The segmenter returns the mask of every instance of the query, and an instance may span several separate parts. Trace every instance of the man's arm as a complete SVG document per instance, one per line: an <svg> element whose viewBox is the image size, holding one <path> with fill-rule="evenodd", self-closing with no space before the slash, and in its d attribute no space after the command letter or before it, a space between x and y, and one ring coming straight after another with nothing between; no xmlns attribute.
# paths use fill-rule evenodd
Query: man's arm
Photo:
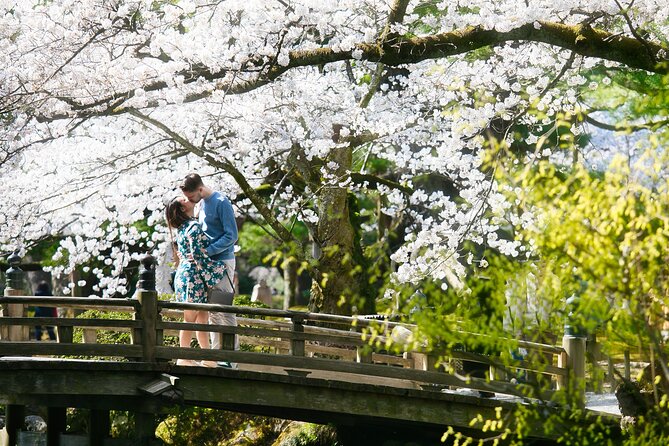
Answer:
<svg viewBox="0 0 669 446"><path fill-rule="evenodd" d="M223 198L218 204L216 208L217 215L222 223L223 229L223 233L219 238L211 240L209 245L207 248L207 252L210 256L214 256L229 249L232 249L238 238L238 234L236 222L232 206L228 198Z"/></svg>

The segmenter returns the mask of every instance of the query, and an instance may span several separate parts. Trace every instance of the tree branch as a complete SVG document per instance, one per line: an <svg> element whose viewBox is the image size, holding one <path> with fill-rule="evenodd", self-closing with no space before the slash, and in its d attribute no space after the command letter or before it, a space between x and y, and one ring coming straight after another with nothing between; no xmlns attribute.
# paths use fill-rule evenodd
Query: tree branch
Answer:
<svg viewBox="0 0 669 446"><path fill-rule="evenodd" d="M593 118L589 115L584 113L583 116L584 121L596 127L610 131L624 131L635 132L645 130L656 130L661 127L669 125L669 119L641 124L614 125L605 123L597 120Z"/></svg>
<svg viewBox="0 0 669 446"><path fill-rule="evenodd" d="M243 80L223 81L230 71L223 70L214 72L205 67L192 68L174 75L184 75L186 86L201 79L220 82L210 90L187 95L183 102L194 102L208 97L216 90L225 91L229 94L240 94L248 92L270 83L289 70L302 67L316 66L353 59L352 53L356 51L359 59L393 66L416 63L426 60L443 58L469 52L477 49L510 41L539 42L570 50L577 54L621 63L629 67L661 74L669 73L669 58L669 48L664 45L615 34L599 29L593 29L588 24L568 25L559 23L539 21L521 26L506 32L473 27L425 37L411 37L397 36L382 43L358 43L350 50L342 50L325 47L315 49L290 51L289 62L286 66L273 65L255 78ZM73 112L41 117L41 121L49 121L76 116L84 117L121 114L127 111L122 102L133 97L135 88L127 91L115 93L90 103L81 103L69 98L59 97L72 107ZM167 88L167 83L159 81L140 86L144 91L151 92ZM147 108L158 106L157 102L147 104ZM110 105L117 101L115 108L109 109Z"/></svg>
<svg viewBox="0 0 669 446"><path fill-rule="evenodd" d="M225 159L221 160L216 158L209 153L191 143L185 138L174 131L161 122L132 108L128 108L128 113L157 128L162 131L188 151L203 159L212 166L219 168L231 175L258 211L281 239L285 243L295 243L302 251L302 245L275 217L273 213L267 206L265 202L255 190L249 185L244 176L229 160Z"/></svg>
<svg viewBox="0 0 669 446"><path fill-rule="evenodd" d="M373 186L377 186L380 184L384 185L390 188L399 190L406 195L410 195L414 192L412 188L403 185L397 182L370 174L366 174L353 172L351 174L351 179L354 183L358 184L362 184L366 183Z"/></svg>
<svg viewBox="0 0 669 446"><path fill-rule="evenodd" d="M614 0L616 4L619 8L621 12L621 14L625 20L629 28L632 35L646 48L648 55L652 60L656 62L657 60L652 50L648 44L647 40L641 36L638 32L636 28L633 24L631 19L629 16L628 11L631 7L635 0L632 0L628 8L624 9L618 0Z"/></svg>

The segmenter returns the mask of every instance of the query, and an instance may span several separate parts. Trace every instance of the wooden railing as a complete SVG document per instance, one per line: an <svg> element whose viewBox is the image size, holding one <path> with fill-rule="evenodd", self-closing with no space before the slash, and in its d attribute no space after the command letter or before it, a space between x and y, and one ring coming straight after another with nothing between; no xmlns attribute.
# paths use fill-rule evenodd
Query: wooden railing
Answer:
<svg viewBox="0 0 669 446"><path fill-rule="evenodd" d="M415 332L415 326L363 318L272 309L160 301L155 290L152 259L146 257L135 298L121 299L23 296L14 271L8 271L8 285L0 302L2 309L0 320L0 356L57 356L100 357L118 361L167 362L178 358L200 360L226 361L264 367L279 367L291 373L311 373L315 371L372 376L413 382L426 389L463 388L535 398L551 398L552 390L570 386L584 390L585 338L577 336L565 336L562 347L507 339L509 348L525 348L533 360L515 361L499 356L487 356L465 351L442 352L429 345L392 343L392 330ZM222 350L179 348L165 340L183 329L217 332L223 335ZM126 313L133 318L123 319L68 317L26 317L25 311L28 306L44 306ZM184 323L180 315L185 309L238 314L238 327ZM491 371L489 379L467 377L449 369L448 364L456 361L467 361L487 364ZM57 327L58 342L41 342L28 340L28 327L37 325ZM96 344L93 334L100 331L128 332L130 341L126 344ZM554 385L544 386L509 382L509 373L517 369L525 370ZM83 330L82 342L74 342L74 328ZM234 350L234 336L239 336L243 350ZM375 344L370 346L368 330L375 330ZM464 340L483 335L462 333Z"/></svg>

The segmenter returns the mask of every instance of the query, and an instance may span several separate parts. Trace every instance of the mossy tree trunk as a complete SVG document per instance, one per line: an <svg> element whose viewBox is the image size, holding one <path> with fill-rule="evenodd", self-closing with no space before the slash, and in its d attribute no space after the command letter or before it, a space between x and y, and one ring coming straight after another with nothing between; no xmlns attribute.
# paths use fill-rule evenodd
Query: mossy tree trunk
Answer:
<svg viewBox="0 0 669 446"><path fill-rule="evenodd" d="M359 268L356 261L354 236L356 232L352 225L348 197L348 188L329 183L322 186L318 194L317 203L319 218L314 237L318 247L319 257L316 261L316 279L312 284L312 295L309 306L311 311L350 315L352 311L352 298L360 296L362 289L360 282L363 268ZM338 178L346 179L352 165L352 150L349 146L337 148L331 151L328 161L338 165L333 173Z"/></svg>

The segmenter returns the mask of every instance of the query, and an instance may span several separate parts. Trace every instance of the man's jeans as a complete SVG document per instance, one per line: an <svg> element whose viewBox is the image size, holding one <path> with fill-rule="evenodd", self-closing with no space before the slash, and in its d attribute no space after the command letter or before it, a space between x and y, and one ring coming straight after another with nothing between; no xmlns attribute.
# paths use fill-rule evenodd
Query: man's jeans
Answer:
<svg viewBox="0 0 669 446"><path fill-rule="evenodd" d="M209 315L209 323L213 325L237 326L236 314L232 313L210 312ZM236 259L224 260L229 277L225 277L214 286L217 288L226 291L233 291L231 281L234 280L234 274L236 263ZM216 350L221 349L221 333L211 332L211 348ZM235 343L234 341L235 350L239 350L239 341L238 336L235 335Z"/></svg>

